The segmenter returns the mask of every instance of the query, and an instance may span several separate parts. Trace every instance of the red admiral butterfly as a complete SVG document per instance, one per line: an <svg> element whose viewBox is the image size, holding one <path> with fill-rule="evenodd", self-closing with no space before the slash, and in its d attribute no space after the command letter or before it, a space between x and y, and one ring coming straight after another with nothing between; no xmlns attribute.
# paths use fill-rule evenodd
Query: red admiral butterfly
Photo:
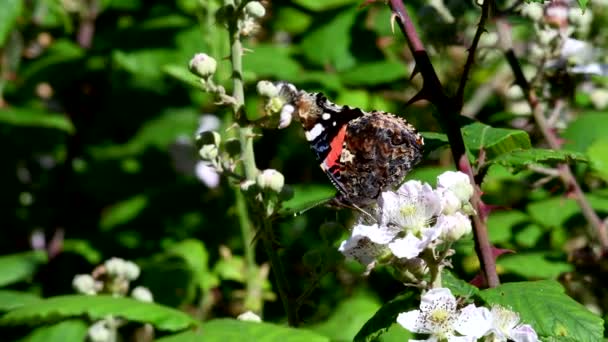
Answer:
<svg viewBox="0 0 608 342"><path fill-rule="evenodd" d="M280 95L295 107L294 117L298 119L304 128L306 137L322 168L338 191L333 203L341 206L363 208L372 205L382 192L398 186L406 175L422 158L423 138L412 125L405 120L392 114L379 111L366 112L358 108L337 105L329 101L323 94L298 91L292 84L279 83Z"/></svg>

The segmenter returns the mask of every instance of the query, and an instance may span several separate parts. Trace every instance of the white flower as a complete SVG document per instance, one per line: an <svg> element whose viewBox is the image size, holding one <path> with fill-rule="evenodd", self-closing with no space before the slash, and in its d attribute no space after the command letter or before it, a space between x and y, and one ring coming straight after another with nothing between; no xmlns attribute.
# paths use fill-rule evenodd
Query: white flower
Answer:
<svg viewBox="0 0 608 342"><path fill-rule="evenodd" d="M486 318L491 323L491 327L488 336L486 336L485 341L500 342L511 340L518 342L534 342L538 341L538 337L532 326L525 324L520 324L520 318L517 313L507 309L498 305L493 305L490 311L486 311Z"/></svg>
<svg viewBox="0 0 608 342"><path fill-rule="evenodd" d="M395 192L383 192L379 200L379 205L381 209L381 216L380 220L381 224L386 226L395 225L400 228L416 233L420 232L423 228L427 227L432 218L440 212L441 206L440 198L429 185L414 180L405 183Z"/></svg>
<svg viewBox="0 0 608 342"><path fill-rule="evenodd" d="M356 225L349 239L342 242L339 248L339 251L348 258L353 259L364 265L370 270L375 264L375 260L385 252L386 248L384 244L392 239L394 235L387 240L388 236L384 236L386 232L379 229L377 225L368 226L364 225ZM382 243L375 243L371 238L377 241L382 241Z"/></svg>
<svg viewBox="0 0 608 342"><path fill-rule="evenodd" d="M457 304L456 299L447 288L436 288L429 291L422 296L419 310L413 310L408 312L400 313L397 318L397 323L409 330L415 333L428 334L432 335L426 341L436 341L446 339L451 342L456 341L475 341L487 333L489 325L484 318L484 313L483 309L470 305L461 310L457 310Z"/></svg>
<svg viewBox="0 0 608 342"><path fill-rule="evenodd" d="M462 202L468 202L472 195L474 191L474 189L469 179L468 175L458 171L457 172L451 171L447 171L442 174L438 176L437 182L437 186L438 190L443 188L452 191L457 198Z"/></svg>
<svg viewBox="0 0 608 342"><path fill-rule="evenodd" d="M440 215L437 219L435 226L436 229L440 231L443 239L450 241L455 241L459 239L463 236L470 233L472 230L472 225L470 219L465 215L459 212L457 212L451 215Z"/></svg>
<svg viewBox="0 0 608 342"><path fill-rule="evenodd" d="M214 74L217 67L217 63L215 59L204 53L197 53L192 58L189 63L189 68L192 73L203 78L208 78Z"/></svg>
<svg viewBox="0 0 608 342"><path fill-rule="evenodd" d="M257 175L256 181L259 187L263 189L269 189L277 193L281 192L285 182L284 176L278 171L273 169L266 169Z"/></svg>

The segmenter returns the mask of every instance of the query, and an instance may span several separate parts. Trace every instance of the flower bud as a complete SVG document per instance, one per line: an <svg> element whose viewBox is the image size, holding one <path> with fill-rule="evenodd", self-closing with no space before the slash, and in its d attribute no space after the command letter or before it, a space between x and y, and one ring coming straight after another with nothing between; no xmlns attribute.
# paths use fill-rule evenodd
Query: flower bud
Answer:
<svg viewBox="0 0 608 342"><path fill-rule="evenodd" d="M594 106L596 108L602 110L600 109L605 109L608 105L608 90L604 89L596 89L591 92L590 97L591 102Z"/></svg>
<svg viewBox="0 0 608 342"><path fill-rule="evenodd" d="M82 294L91 295L95 295L99 289L98 283L91 275L85 274L81 274L75 276L72 283L73 288L78 292Z"/></svg>
<svg viewBox="0 0 608 342"><path fill-rule="evenodd" d="M218 155L219 151L216 145L209 144L208 145L204 145L200 148L199 153L199 154L203 160L214 160Z"/></svg>
<svg viewBox="0 0 608 342"><path fill-rule="evenodd" d="M278 95L279 91L278 87L276 86L271 82L269 81L263 80L258 82L256 87L259 95L269 97L269 98L274 97Z"/></svg>
<svg viewBox="0 0 608 342"><path fill-rule="evenodd" d="M107 342L114 341L113 333L107 325L107 323L105 320L101 320L92 325L88 330L88 336L91 342Z"/></svg>
<svg viewBox="0 0 608 342"><path fill-rule="evenodd" d="M272 169L267 169L258 175L257 180L257 184L263 189L269 189L275 192L280 193L284 185L284 177L281 173L276 170Z"/></svg>
<svg viewBox="0 0 608 342"><path fill-rule="evenodd" d="M144 302L153 302L153 296L149 289L145 287L141 286L137 286L132 290L131 295L134 299Z"/></svg>
<svg viewBox="0 0 608 342"><path fill-rule="evenodd" d="M247 4L244 9L246 13L252 16L252 17L259 18L263 17L266 13L265 9L261 3L257 1L252 1L248 3Z"/></svg>
<svg viewBox="0 0 608 342"><path fill-rule="evenodd" d="M215 59L211 57L204 53L198 53L189 61L189 68L192 73L202 78L208 78L212 76L215 72L217 67L217 63Z"/></svg>
<svg viewBox="0 0 608 342"><path fill-rule="evenodd" d="M469 178L465 173L459 172L448 171L438 176L438 188L445 188L451 190L458 199L462 202L468 202L474 191L474 189L470 182Z"/></svg>
<svg viewBox="0 0 608 342"><path fill-rule="evenodd" d="M256 314L251 311L248 311L241 314L237 317L238 320L245 321L258 322L262 322L261 318Z"/></svg>
<svg viewBox="0 0 608 342"><path fill-rule="evenodd" d="M441 230L441 236L445 239L449 241L455 241L468 234L472 231L472 227L470 219L462 213L458 212L451 215L442 215L437 218L436 227L439 227Z"/></svg>
<svg viewBox="0 0 608 342"><path fill-rule="evenodd" d="M112 276L125 279L130 281L138 278L140 273L140 269L135 263L119 258L114 257L106 261L104 264L109 275Z"/></svg>

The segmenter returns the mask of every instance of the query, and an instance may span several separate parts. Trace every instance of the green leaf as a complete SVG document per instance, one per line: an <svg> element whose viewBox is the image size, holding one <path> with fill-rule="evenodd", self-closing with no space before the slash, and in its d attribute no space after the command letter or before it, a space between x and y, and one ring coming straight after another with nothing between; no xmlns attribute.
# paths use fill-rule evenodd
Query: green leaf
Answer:
<svg viewBox="0 0 608 342"><path fill-rule="evenodd" d="M44 326L36 329L19 342L55 342L78 341L84 341L87 335L88 330L88 326L83 320L66 320L53 325Z"/></svg>
<svg viewBox="0 0 608 342"><path fill-rule="evenodd" d="M337 308L327 320L310 328L314 331L328 337L333 341L352 341L354 337L361 328L375 313L379 309L380 305L377 300L367 295L360 295L356 297L347 299L338 304Z"/></svg>
<svg viewBox="0 0 608 342"><path fill-rule="evenodd" d="M589 0L577 0L578 3L580 8L583 10L585 10L587 6L587 4ZM581 14L582 16L582 13Z"/></svg>
<svg viewBox="0 0 608 342"><path fill-rule="evenodd" d="M178 80L195 88L200 88L201 84L198 78L189 71L184 65L176 64L168 64L163 67L163 72Z"/></svg>
<svg viewBox="0 0 608 342"><path fill-rule="evenodd" d="M260 341L258 342L273 341L306 342L329 342L330 340L326 337L318 335L308 330L302 329L291 328L263 322L254 322L242 321L231 319L216 319L203 323L198 331L189 331L156 340L159 342L191 342L196 341L215 342L238 341Z"/></svg>
<svg viewBox="0 0 608 342"><path fill-rule="evenodd" d="M38 302L42 299L34 294L29 293L10 290L0 290L0 312L3 312L12 310L22 306Z"/></svg>
<svg viewBox="0 0 608 342"><path fill-rule="evenodd" d="M522 212L515 210L507 210L505 211L495 211L490 214L487 225L488 227L488 233L490 240L493 244L498 243L504 243L510 241L513 235L513 231L519 226L523 226L530 221L530 217Z"/></svg>
<svg viewBox="0 0 608 342"><path fill-rule="evenodd" d="M598 175L606 181L608 181L608 139L604 137L597 140L591 144L587 150L587 154L589 158L591 166L597 173Z"/></svg>
<svg viewBox="0 0 608 342"><path fill-rule="evenodd" d="M377 61L363 64L359 64L341 73L340 77L345 84L359 86L372 86L380 84L394 82L407 77L409 72L407 68L403 63L395 61Z"/></svg>
<svg viewBox="0 0 608 342"><path fill-rule="evenodd" d="M348 4L352 4L360 2L357 0L326 0L322 1L314 0L294 0L293 2L309 10L317 12L325 11L343 6Z"/></svg>
<svg viewBox="0 0 608 342"><path fill-rule="evenodd" d="M153 147L164 150L179 138L185 136L194 138L194 133L198 125L199 115L196 111L191 108L169 108L164 111L162 115L144 123L136 134L127 144L121 145L113 145L106 147L101 147L97 146L90 149L96 159L112 159L123 158L143 152L146 148Z"/></svg>
<svg viewBox="0 0 608 342"><path fill-rule="evenodd" d="M449 271L444 269L442 273L442 282L443 286L449 288L454 296L467 297L471 297L475 295L479 292L479 289L463 280L456 277L453 273Z"/></svg>
<svg viewBox="0 0 608 342"><path fill-rule="evenodd" d="M47 262L47 254L43 251L30 251L16 254L0 256L0 286L4 286L25 280L33 276L38 267L39 266Z"/></svg>
<svg viewBox="0 0 608 342"><path fill-rule="evenodd" d="M32 108L24 108L11 107L0 109L0 122L9 125L27 127L36 127L56 129L63 131L70 134L74 133L75 129L70 119L66 116L62 114L58 114L50 113L44 110Z"/></svg>
<svg viewBox="0 0 608 342"><path fill-rule="evenodd" d="M304 12L298 10L291 7L280 6L278 9L278 13L273 23L273 27L275 31L285 31L294 35L305 32L309 27L312 22L312 17Z"/></svg>
<svg viewBox="0 0 608 342"><path fill-rule="evenodd" d="M508 254L503 256L497 260L497 264L508 272L522 276L528 279L555 279L560 275L573 270L573 266L564 260L560 259L555 260L551 260L551 255L545 252L533 252L531 253L524 253Z"/></svg>
<svg viewBox="0 0 608 342"><path fill-rule="evenodd" d="M118 203L105 210L100 222L100 227L102 231L108 231L121 225L126 224L138 216L140 212L146 208L149 204L149 199L145 194L140 194Z"/></svg>
<svg viewBox="0 0 608 342"><path fill-rule="evenodd" d="M88 260L86 261L93 265L99 264L102 260L102 254L92 246L90 241L82 239L66 239L63 244L63 252L69 252L77 254Z"/></svg>
<svg viewBox="0 0 608 342"><path fill-rule="evenodd" d="M30 79L35 77L41 81L47 81L56 76L67 76L63 74L59 75L57 74L65 72L65 68L60 67L79 60L85 55L84 49L69 39L57 39L49 48L44 55L39 58L35 59L32 63L27 65L21 73L21 77L25 82L34 81Z"/></svg>
<svg viewBox="0 0 608 342"><path fill-rule="evenodd" d="M608 113L602 112L585 112L578 115L575 121L571 122L562 134L562 136L566 141L563 147L565 149L585 153L595 140L605 137L605 131L608 126Z"/></svg>
<svg viewBox="0 0 608 342"><path fill-rule="evenodd" d="M187 239L171 246L168 250L166 254L178 256L184 260L194 275L198 286L203 293L215 286L217 286L219 282L216 277L212 275L208 267L208 253L204 245L201 241L193 239Z"/></svg>
<svg viewBox="0 0 608 342"><path fill-rule="evenodd" d="M290 56L292 48L279 45L259 45L250 48L254 51L244 55L243 60L243 67L245 71L254 73L256 76L251 78L256 80L265 77L271 77L282 80L293 80L297 78L300 68L299 64Z"/></svg>
<svg viewBox="0 0 608 342"><path fill-rule="evenodd" d="M332 65L338 71L343 71L355 65L355 60L350 51L352 37L350 30L354 23L357 12L355 8L341 12L331 21L304 37L301 43L301 47L304 55L309 61L320 66Z"/></svg>
<svg viewBox="0 0 608 342"><path fill-rule="evenodd" d="M514 171L519 171L532 165L543 164L554 165L560 163L587 162L587 158L583 154L572 151L561 150L539 149L533 148L535 149L517 150L513 150L500 155L496 158L489 160L488 163L495 163L509 168Z"/></svg>
<svg viewBox="0 0 608 342"><path fill-rule="evenodd" d="M19 16L21 16L23 11L23 7L24 0L3 0L0 4L0 47L3 47Z"/></svg>
<svg viewBox="0 0 608 342"><path fill-rule="evenodd" d="M177 331L195 326L199 323L184 312L153 303L148 303L129 298L114 297L110 295L89 296L83 295L68 295L48 298L19 308L9 312L0 319L0 325L34 325L46 322L51 322L67 318L86 315L93 320L101 319L109 315L119 316L130 321L149 323L161 330Z"/></svg>
<svg viewBox="0 0 608 342"><path fill-rule="evenodd" d="M354 338L354 341L358 342L369 341L375 341L388 329L395 323L398 314L413 309L418 304L414 299L414 292L410 290L410 292L400 295L383 305L363 326Z"/></svg>
<svg viewBox="0 0 608 342"><path fill-rule="evenodd" d="M293 216L321 204L325 203L335 196L336 191L333 187L321 185L293 185L294 196L290 199L282 203L282 207L278 213L282 216Z"/></svg>
<svg viewBox="0 0 608 342"><path fill-rule="evenodd" d="M574 200L558 197L553 197L546 199L530 203L526 209L535 222L545 227L558 227L564 225L567 219L578 213L581 211Z"/></svg>
<svg viewBox="0 0 608 342"><path fill-rule="evenodd" d="M431 152L441 147L449 145L448 139L446 135L442 133L430 132L420 132L424 139L424 154L427 155Z"/></svg>
<svg viewBox="0 0 608 342"><path fill-rule="evenodd" d="M488 289L480 292L480 296L488 303L495 304L510 308L519 313L522 321L527 324L531 324L539 336L541 340L575 341L579 342L603 340L603 319L588 311L585 307L566 295L560 284L554 281L539 281L531 282L508 283L492 289Z"/></svg>
<svg viewBox="0 0 608 342"><path fill-rule="evenodd" d="M482 149L485 151L485 156L486 160L491 160L503 154L510 152L514 150L529 149L531 145L529 137L525 131L512 129L496 128L477 122L467 125L462 128L462 132L466 147L477 157Z"/></svg>

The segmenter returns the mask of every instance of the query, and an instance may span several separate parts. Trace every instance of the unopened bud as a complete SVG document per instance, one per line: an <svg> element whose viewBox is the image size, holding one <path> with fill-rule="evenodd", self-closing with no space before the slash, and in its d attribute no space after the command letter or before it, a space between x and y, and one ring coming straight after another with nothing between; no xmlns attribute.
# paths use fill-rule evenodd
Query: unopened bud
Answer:
<svg viewBox="0 0 608 342"><path fill-rule="evenodd" d="M137 286L132 290L131 295L134 299L144 302L153 302L153 296L149 289L145 287L141 286Z"/></svg>
<svg viewBox="0 0 608 342"><path fill-rule="evenodd" d="M257 180L257 184L263 189L269 189L275 192L280 193L284 185L284 177L281 173L276 170L272 169L267 169L258 175Z"/></svg>
<svg viewBox="0 0 608 342"><path fill-rule="evenodd" d="M73 280L72 285L77 292L88 295L95 295L99 288L95 279L91 275L85 274L76 275Z"/></svg>
<svg viewBox="0 0 608 342"><path fill-rule="evenodd" d="M110 329L107 324L106 320L101 320L92 325L88 330L88 335L90 340L94 342L107 342L114 341L115 336L113 336L114 334Z"/></svg>
<svg viewBox="0 0 608 342"><path fill-rule="evenodd" d="M219 151L217 146L212 144L208 144L202 146L199 151L199 154L203 160L207 160L208 161L214 160L218 155Z"/></svg>
<svg viewBox="0 0 608 342"><path fill-rule="evenodd" d="M256 314L251 311L248 311L241 314L237 317L237 319L243 321L260 322L262 321L260 317Z"/></svg>
<svg viewBox="0 0 608 342"><path fill-rule="evenodd" d="M202 78L208 78L214 74L217 67L217 63L215 59L211 57L204 53L198 53L189 61L189 68L192 73Z"/></svg>
<svg viewBox="0 0 608 342"><path fill-rule="evenodd" d="M266 13L265 9L261 3L257 1L248 2L244 9L246 13L252 16L252 17L259 18L263 17Z"/></svg>
<svg viewBox="0 0 608 342"><path fill-rule="evenodd" d="M135 263L119 258L112 258L107 260L104 264L109 275L122 278L129 281L137 279L139 277L140 271L139 267Z"/></svg>
<svg viewBox="0 0 608 342"><path fill-rule="evenodd" d="M258 94L268 97L274 97L278 95L279 91L278 87L273 84L272 82L264 80L258 82L256 87L257 89Z"/></svg>

